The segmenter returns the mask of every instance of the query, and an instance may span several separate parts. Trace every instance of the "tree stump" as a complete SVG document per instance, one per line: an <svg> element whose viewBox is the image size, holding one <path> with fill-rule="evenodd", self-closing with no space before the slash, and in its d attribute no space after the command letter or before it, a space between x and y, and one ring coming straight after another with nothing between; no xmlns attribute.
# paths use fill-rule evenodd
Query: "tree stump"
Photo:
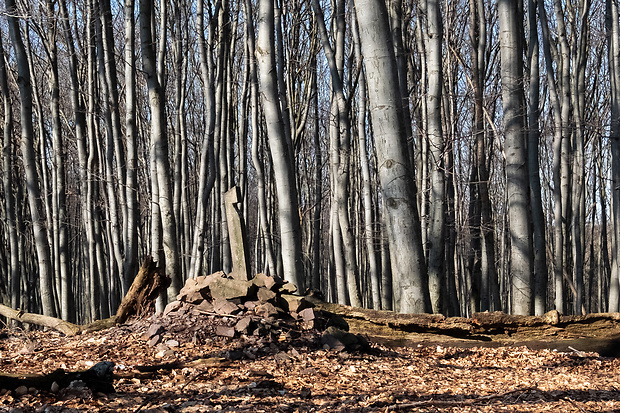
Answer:
<svg viewBox="0 0 620 413"><path fill-rule="evenodd" d="M163 269L159 267L153 262L152 257L148 256L143 263L127 294L123 299L116 313L116 323L120 324L124 322L133 315L139 315L144 313L150 309L161 291L165 290L170 284L171 280L163 271Z"/></svg>

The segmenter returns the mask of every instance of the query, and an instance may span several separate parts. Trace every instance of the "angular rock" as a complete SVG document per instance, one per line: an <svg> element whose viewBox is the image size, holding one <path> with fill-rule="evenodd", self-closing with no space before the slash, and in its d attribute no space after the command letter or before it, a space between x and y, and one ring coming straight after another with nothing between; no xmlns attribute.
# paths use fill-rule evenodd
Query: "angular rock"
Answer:
<svg viewBox="0 0 620 413"><path fill-rule="evenodd" d="M265 287L272 290L280 287L284 283L282 279L278 277L269 276L263 273L259 273L251 280L255 285L259 287Z"/></svg>
<svg viewBox="0 0 620 413"><path fill-rule="evenodd" d="M297 292L297 287L296 285L289 282L285 282L280 288L279 286L279 292L283 293L284 294L292 294L296 292Z"/></svg>
<svg viewBox="0 0 620 413"><path fill-rule="evenodd" d="M216 299L213 303L213 311L221 315L232 315L238 313L240 310L239 306L235 304L230 301L223 299Z"/></svg>
<svg viewBox="0 0 620 413"><path fill-rule="evenodd" d="M196 304L202 302L205 298L203 294L199 291L190 291L183 295L182 297L182 301L186 303L192 304Z"/></svg>
<svg viewBox="0 0 620 413"><path fill-rule="evenodd" d="M210 298L210 284L222 278L226 275L221 271L212 274L200 276L192 279L193 278L188 279L177 297L177 300L190 303L197 303L204 299Z"/></svg>
<svg viewBox="0 0 620 413"><path fill-rule="evenodd" d="M285 310L292 312L296 312L298 313L305 309L314 307L314 304L313 304L303 297L302 296L286 295L282 295L282 299L286 301L286 306Z"/></svg>
<svg viewBox="0 0 620 413"><path fill-rule="evenodd" d="M247 333L249 327L252 322L252 321L251 317L244 317L239 320L234 327L235 330L240 333Z"/></svg>
<svg viewBox="0 0 620 413"><path fill-rule="evenodd" d="M234 327L224 326L216 326L216 335L223 337L227 337L231 338L235 336L235 329Z"/></svg>
<svg viewBox="0 0 620 413"><path fill-rule="evenodd" d="M196 305L195 309L202 312L206 312L209 313L214 312L214 306L211 302L207 300L203 300L203 301Z"/></svg>
<svg viewBox="0 0 620 413"><path fill-rule="evenodd" d="M269 318L277 316L279 312L278 310L273 304L269 303L264 303L259 305L254 309L254 310L257 316L264 318Z"/></svg>
<svg viewBox="0 0 620 413"><path fill-rule="evenodd" d="M298 316L305 321L311 321L315 319L315 314L313 308L305 308L298 313Z"/></svg>
<svg viewBox="0 0 620 413"><path fill-rule="evenodd" d="M231 299L244 297L249 297L254 293L256 286L250 281L239 280L224 278L214 279L209 285L210 292L212 299Z"/></svg>
<svg viewBox="0 0 620 413"><path fill-rule="evenodd" d="M182 302L180 301L173 301L166 306L163 313L165 315L167 315L178 310L182 307Z"/></svg>
<svg viewBox="0 0 620 413"><path fill-rule="evenodd" d="M151 338L155 336L155 335L159 335L163 333L164 331L164 327L160 324L151 324L146 333L145 334L146 337Z"/></svg>
<svg viewBox="0 0 620 413"><path fill-rule="evenodd" d="M266 287L259 287L259 288L256 294L259 301L263 302L267 302L274 299L277 295L274 291L271 290Z"/></svg>

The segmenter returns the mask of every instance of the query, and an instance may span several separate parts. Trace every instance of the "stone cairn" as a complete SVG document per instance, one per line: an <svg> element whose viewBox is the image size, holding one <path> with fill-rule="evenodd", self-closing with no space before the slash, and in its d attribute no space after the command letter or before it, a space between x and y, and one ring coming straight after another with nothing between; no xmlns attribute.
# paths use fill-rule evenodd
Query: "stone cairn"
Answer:
<svg viewBox="0 0 620 413"><path fill-rule="evenodd" d="M339 316L315 309L314 305L306 296L296 295L297 287L293 284L278 278L259 273L250 280L231 278L221 271L216 273L187 280L175 301L167 305L161 317L154 318L144 337L152 347L160 348L165 352L177 346L183 341L198 341L198 336L231 340L243 338L277 343L297 339L304 335L304 341L310 341L325 349L352 351L369 349L368 341L362 336L349 333L346 321ZM198 321L202 318L209 318L209 331L206 332L205 322Z"/></svg>
<svg viewBox="0 0 620 413"><path fill-rule="evenodd" d="M349 333L346 321L339 316L315 310L313 303L304 296L295 295L298 287L278 277L260 273L248 278L248 262L245 250L244 223L238 209L239 190L234 186L225 195L226 212L233 268L230 274L220 272L188 279L175 301L167 305L162 316L176 319L167 330L174 330L167 341L163 323L154 321L144 335L151 346L162 346L162 350L179 345L177 338L187 334L188 330L194 333L192 340L197 343L199 334L205 336L206 325L199 323L198 315L207 315L213 322L208 325L215 328L207 333L225 339L245 337L274 343L299 338L303 333L318 340L324 348L340 350L363 350L369 347L367 340L363 337Z"/></svg>

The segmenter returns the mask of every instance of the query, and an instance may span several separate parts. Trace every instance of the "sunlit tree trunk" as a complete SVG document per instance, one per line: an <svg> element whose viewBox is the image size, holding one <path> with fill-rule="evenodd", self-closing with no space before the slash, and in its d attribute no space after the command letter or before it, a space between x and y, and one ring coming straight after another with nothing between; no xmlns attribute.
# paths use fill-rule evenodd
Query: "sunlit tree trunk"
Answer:
<svg viewBox="0 0 620 413"><path fill-rule="evenodd" d="M18 82L21 101L20 119L21 127L21 150L31 217L38 263L41 304L44 315L55 316L54 296L52 282L52 269L50 257L50 247L48 243L48 231L42 212L41 192L39 186L39 180L37 176L34 143L31 78L25 46L22 39L18 18L20 14L17 9L14 0L5 0L9 32L15 52L18 72Z"/></svg>
<svg viewBox="0 0 620 413"><path fill-rule="evenodd" d="M612 266L609 290L609 300L608 311L615 312L619 310L620 290L618 267L620 259L617 248L620 238L620 118L620 30L618 21L619 17L618 6L614 0L607 0L607 7L606 26L608 35L607 39L609 55L608 60L610 71L611 117L611 128L610 133L612 153L612 222L614 234L614 241L612 251Z"/></svg>
<svg viewBox="0 0 620 413"><path fill-rule="evenodd" d="M138 228L140 220L137 195L138 189L137 138L136 121L136 82L135 31L134 0L126 0L124 8L125 37L125 127L126 157L127 155L125 188L126 194L126 226L125 250L123 270L122 296L126 294L138 270Z"/></svg>
<svg viewBox="0 0 620 413"><path fill-rule="evenodd" d="M427 108L427 131L430 148L431 179L430 190L430 221L428 231L429 254L428 261L429 287L433 312L440 313L443 309L443 288L445 281L445 216L446 212L445 195L445 181L443 156L445 147L441 112L442 108L443 71L442 66L443 62L442 49L443 34L442 30L443 24L440 4L438 0L427 0L427 37L426 58L428 81Z"/></svg>
<svg viewBox="0 0 620 413"><path fill-rule="evenodd" d="M154 30L152 23L153 4L148 0L140 0L140 23L141 45L143 68L146 79L151 113L150 134L155 158L150 160L156 164L156 175L150 178L157 181L159 192L158 201L161 214L163 248L166 273L173 281L168 289L168 301L174 301L181 287L181 280L179 270L179 260L175 218L173 211L172 189L170 185L170 169L168 145L166 134L165 104L165 96L163 87L158 76L154 44L152 34ZM159 41L163 42L165 33L159 33Z"/></svg>
<svg viewBox="0 0 620 413"><path fill-rule="evenodd" d="M364 219L363 236L368 257L369 275L371 288L372 308L381 309L382 305L380 297L381 285L379 270L379 264L377 258L377 252L375 246L375 218L373 215L373 207L370 169L367 148L366 126L367 98L366 76L363 72L363 66L361 48L359 37L357 19L353 18L352 25L353 32L354 50L358 70L362 70L359 79L357 128L361 178L362 194L362 200Z"/></svg>
<svg viewBox="0 0 620 413"><path fill-rule="evenodd" d="M284 278L302 288L306 285L304 281L300 224L293 159L291 159L291 143L286 138L278 96L275 56L274 21L274 7L273 0L259 0L259 14L257 47L256 51L260 77L260 87L264 113L273 165L278 199L278 208L281 242L281 254Z"/></svg>
<svg viewBox="0 0 620 413"><path fill-rule="evenodd" d="M523 46L519 27L522 23L522 11L518 6L518 0L499 0L498 6L500 31L502 96L504 113L506 170L507 181L508 213L511 245L510 252L510 274L512 285L512 311L516 314L530 315L533 311L532 276L533 272L532 251L531 215L529 211L529 185L525 120L525 103L523 87Z"/></svg>
<svg viewBox="0 0 620 413"><path fill-rule="evenodd" d="M55 270L62 283L58 285L60 300L60 313L63 320L74 321L73 296L72 283L69 265L69 256L66 199L65 176L65 157L60 114L60 94L57 45L56 41L57 25L54 17L55 9L51 1L47 0L46 5L48 20L46 47L49 60L49 84L51 92L50 108L53 155L54 181L52 197L54 216L54 234L53 234L55 254L54 253Z"/></svg>
<svg viewBox="0 0 620 413"><path fill-rule="evenodd" d="M548 277L546 256L545 225L545 219L542 204L542 195L540 182L539 163L540 126L539 121L540 107L539 48L537 22L536 16L538 0L529 0L528 5L529 46L528 53L529 85L528 114L528 167L530 172L529 177L532 210L534 266L534 314L539 315L545 314L546 308L547 281Z"/></svg>
<svg viewBox="0 0 620 413"><path fill-rule="evenodd" d="M386 208L386 228L389 244L391 266L394 288L395 310L406 313L417 313L432 311L428 286L428 275L422 246L421 227L417 206L415 176L408 152L402 113L402 99L398 82L398 73L389 28L386 4L378 0L355 0L355 7L360 29L360 38L365 61L370 110L374 127L378 174L380 179L382 195Z"/></svg>
<svg viewBox="0 0 620 413"><path fill-rule="evenodd" d="M13 187L13 182L15 170L15 146L13 142L13 133L12 100L10 94L7 72L5 62L5 55L3 41L0 35L0 91L2 98L4 111L3 116L3 149L2 153L3 167L3 185L5 206L6 222L8 237L9 258L8 263L8 275L10 302L11 307L15 309L19 308L23 308L20 299L21 275L19 259L19 239L17 229L16 202L16 192Z"/></svg>
<svg viewBox="0 0 620 413"><path fill-rule="evenodd" d="M200 275L202 269L205 238L207 236L206 219L208 199L215 183L216 176L214 146L215 111L214 72L213 64L210 52L213 35L213 29L209 29L209 41L205 40L204 1L199 0L197 4L196 22L199 35L198 44L201 74L206 110L206 125L201 148L198 193L196 212L196 222L193 239L189 277L194 278Z"/></svg>

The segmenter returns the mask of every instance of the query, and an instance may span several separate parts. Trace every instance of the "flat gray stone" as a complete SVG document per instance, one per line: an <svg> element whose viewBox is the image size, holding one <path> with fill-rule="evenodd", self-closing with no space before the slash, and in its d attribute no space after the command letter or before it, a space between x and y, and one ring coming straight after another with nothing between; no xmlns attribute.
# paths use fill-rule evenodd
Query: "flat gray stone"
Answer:
<svg viewBox="0 0 620 413"><path fill-rule="evenodd" d="M224 278L221 278L214 280L209 284L210 294L213 299L231 299L245 297L249 297L252 293L255 287L250 281Z"/></svg>

